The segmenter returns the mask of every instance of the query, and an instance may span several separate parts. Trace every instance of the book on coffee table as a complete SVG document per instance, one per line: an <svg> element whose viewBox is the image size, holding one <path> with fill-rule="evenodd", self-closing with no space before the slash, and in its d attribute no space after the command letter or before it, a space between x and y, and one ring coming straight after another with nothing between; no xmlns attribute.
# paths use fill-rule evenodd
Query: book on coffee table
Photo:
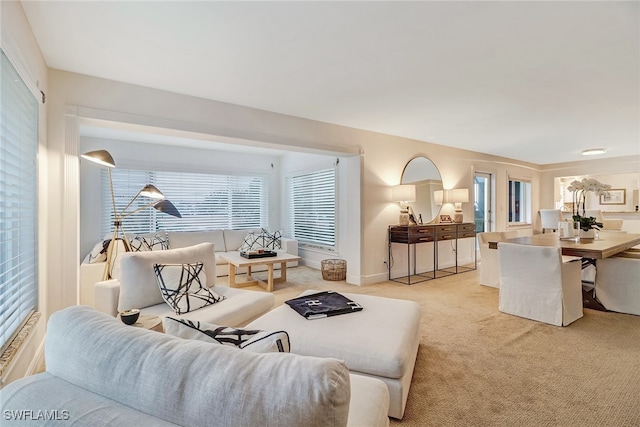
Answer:
<svg viewBox="0 0 640 427"><path fill-rule="evenodd" d="M311 294L285 301L291 308L307 319L315 319L360 311L364 308L359 304L351 300L343 295L333 291L325 291L317 293Z"/></svg>

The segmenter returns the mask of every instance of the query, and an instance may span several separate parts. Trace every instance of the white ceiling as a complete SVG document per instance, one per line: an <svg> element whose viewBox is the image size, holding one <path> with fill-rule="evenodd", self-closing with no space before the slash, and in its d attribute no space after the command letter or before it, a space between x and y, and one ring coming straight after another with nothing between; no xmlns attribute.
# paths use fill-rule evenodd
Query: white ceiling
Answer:
<svg viewBox="0 0 640 427"><path fill-rule="evenodd" d="M493 154L540 164L581 160L580 152L585 148L605 147L607 158L640 154L640 2L526 1L321 2L229 2L215 1L139 2L25 1L21 2L49 67L302 117Z"/></svg>

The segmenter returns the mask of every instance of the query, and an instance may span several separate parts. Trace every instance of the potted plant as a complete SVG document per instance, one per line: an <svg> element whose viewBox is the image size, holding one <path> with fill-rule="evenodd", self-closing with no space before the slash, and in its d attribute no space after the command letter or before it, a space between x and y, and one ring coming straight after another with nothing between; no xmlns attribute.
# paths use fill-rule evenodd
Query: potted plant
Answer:
<svg viewBox="0 0 640 427"><path fill-rule="evenodd" d="M585 238L594 238L596 229L602 228L603 224L594 217L586 217L586 200L588 192L594 192L597 196L606 195L611 186L607 184L603 184L594 179L585 178L580 181L576 180L572 181L567 189L573 193L573 213L572 217L575 225L580 229L580 237Z"/></svg>

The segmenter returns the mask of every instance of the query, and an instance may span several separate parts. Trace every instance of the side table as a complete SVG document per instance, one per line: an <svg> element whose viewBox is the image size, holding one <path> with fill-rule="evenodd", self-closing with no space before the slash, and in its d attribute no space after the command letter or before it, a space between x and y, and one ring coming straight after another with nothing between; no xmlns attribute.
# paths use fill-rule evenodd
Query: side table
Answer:
<svg viewBox="0 0 640 427"><path fill-rule="evenodd" d="M160 332L164 332L162 319L156 316L146 315L141 314L138 319L135 323L129 326L142 328L146 329ZM117 317L119 321L120 319L119 314Z"/></svg>

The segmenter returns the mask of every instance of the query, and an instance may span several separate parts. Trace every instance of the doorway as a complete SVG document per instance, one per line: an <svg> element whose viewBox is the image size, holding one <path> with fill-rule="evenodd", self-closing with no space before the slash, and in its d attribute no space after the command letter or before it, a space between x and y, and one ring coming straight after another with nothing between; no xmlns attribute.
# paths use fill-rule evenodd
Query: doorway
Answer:
<svg viewBox="0 0 640 427"><path fill-rule="evenodd" d="M483 172L476 172L474 175L474 219L477 233L494 231L493 210L492 174Z"/></svg>

